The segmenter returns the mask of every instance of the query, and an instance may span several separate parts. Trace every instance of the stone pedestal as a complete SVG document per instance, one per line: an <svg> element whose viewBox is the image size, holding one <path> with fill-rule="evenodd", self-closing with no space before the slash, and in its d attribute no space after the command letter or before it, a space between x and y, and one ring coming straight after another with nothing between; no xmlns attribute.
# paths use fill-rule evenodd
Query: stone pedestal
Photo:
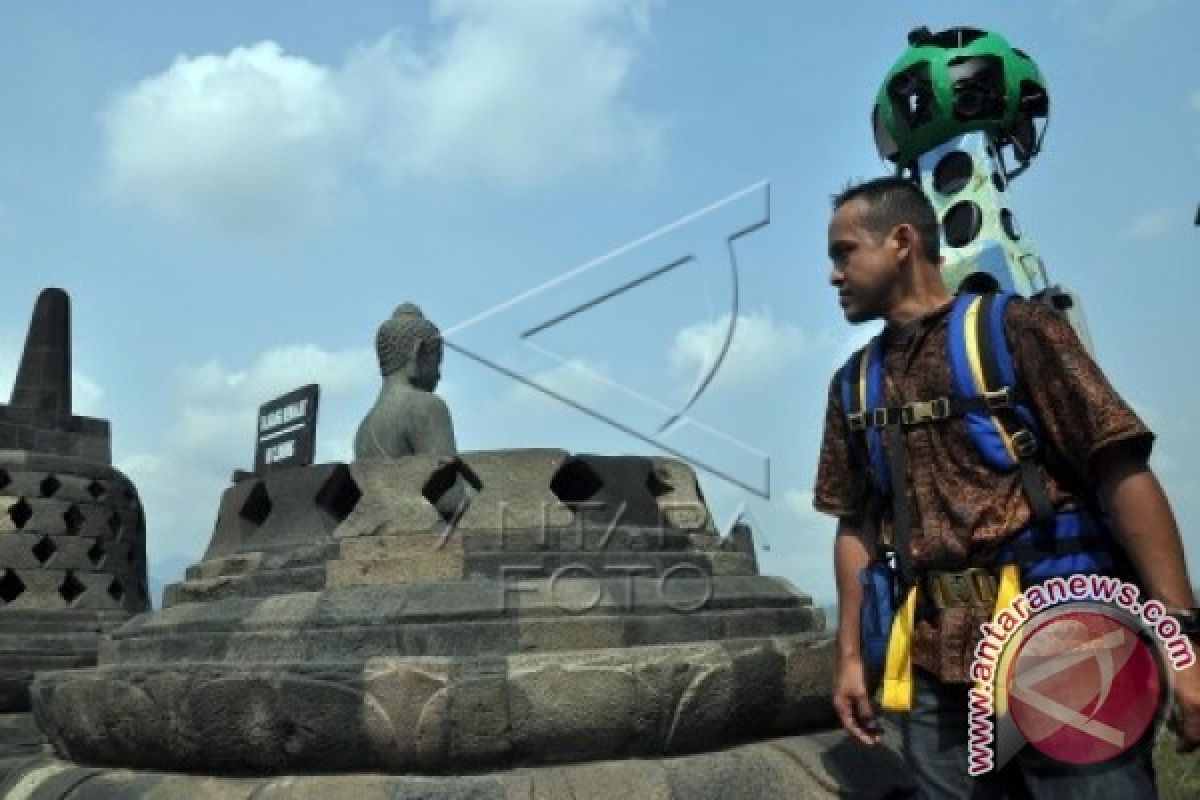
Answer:
<svg viewBox="0 0 1200 800"><path fill-rule="evenodd" d="M104 638L97 668L40 673L33 690L37 718L60 755L79 763L231 776L331 773L474 774L486 769L508 777L538 765L620 761L631 769L645 760L711 752L711 768L738 784L787 756L767 745L752 759L724 753L735 744L829 729L833 647L820 610L785 580L758 576L748 532L726 540L716 533L690 467L669 459L575 456L555 449L469 453L450 465L427 457L283 470L236 484L226 491L206 558L166 591L165 610L139 616ZM457 472L477 488L470 507L446 519L437 511L438 492L453 484ZM665 788L653 797L735 796ZM629 797L613 786L595 788L595 797ZM577 780L545 772L546 787ZM564 787L545 797L572 797Z"/></svg>
<svg viewBox="0 0 1200 800"><path fill-rule="evenodd" d="M45 800L399 800L729 800L901 800L912 797L912 787L897 751L895 736L886 746L868 749L835 732L820 732L731 746L712 752L683 756L599 761L451 775L302 775L275 777L222 777L148 771L88 768L48 757L0 762L0 797Z"/></svg>

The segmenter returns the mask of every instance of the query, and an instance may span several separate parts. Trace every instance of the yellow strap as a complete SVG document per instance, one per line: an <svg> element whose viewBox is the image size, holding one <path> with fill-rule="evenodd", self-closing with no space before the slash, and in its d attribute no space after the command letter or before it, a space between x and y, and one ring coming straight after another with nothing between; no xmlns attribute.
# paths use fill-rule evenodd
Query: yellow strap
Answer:
<svg viewBox="0 0 1200 800"><path fill-rule="evenodd" d="M993 625L998 625L997 619L1000 613L1009 607L1015 597L1021 593L1019 565L1010 563L1005 565L1001 568L997 591L997 597L991 620ZM998 716L1006 714L1007 702L1007 694L1003 686L997 685L988 689L995 689L992 693L995 712ZM1018 629L1005 645L1004 650L1006 655L1014 653L1019 636ZM998 682L999 667L993 677L993 682Z"/></svg>
<svg viewBox="0 0 1200 800"><path fill-rule="evenodd" d="M917 590L914 586L908 592L894 619L889 638L882 686L881 705L884 710L905 712L911 710L913 701L912 641L915 623L915 612L917 601ZM1015 563L1002 566L1000 574L996 602L992 616L993 624L1000 612L1008 607L1014 598L1021 593L1019 568ZM1003 693L996 693L996 713L1005 713L1006 699Z"/></svg>
<svg viewBox="0 0 1200 800"><path fill-rule="evenodd" d="M972 379L977 394L982 395L987 391L998 387L989 387L984 376L982 356L979 349L980 339L979 326L988 324L988 320L979 318L982 297L975 297L970 303L965 313L963 327L966 351ZM1009 435L994 413L989 419L1013 463L1018 461L1017 455Z"/></svg>
<svg viewBox="0 0 1200 800"><path fill-rule="evenodd" d="M915 586L908 590L904 600L893 621L889 637L881 694L881 706L885 711L908 711L912 709L913 696L912 641L915 622L915 612L917 600L917 590Z"/></svg>

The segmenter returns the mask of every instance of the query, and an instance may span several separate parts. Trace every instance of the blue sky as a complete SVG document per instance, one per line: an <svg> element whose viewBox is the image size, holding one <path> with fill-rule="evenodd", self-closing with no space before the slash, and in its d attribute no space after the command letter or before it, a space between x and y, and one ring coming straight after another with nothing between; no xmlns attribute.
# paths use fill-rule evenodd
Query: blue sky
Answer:
<svg viewBox="0 0 1200 800"><path fill-rule="evenodd" d="M822 602L832 601L831 522L808 510L821 418L830 371L870 331L845 326L828 285L824 241L830 195L851 179L881 174L866 116L879 82L916 24L997 29L1038 61L1050 87L1052 120L1044 153L1014 187L1012 204L1052 276L1081 294L1103 368L1160 436L1153 463L1171 497L1200 583L1200 424L1191 412L1200 383L1186 356L1200 335L1200 231L1193 227L1200 167L1200 7L1182 0L1053 0L1041 3L789 3L734 4L626 1L382 3L351 3L0 3L0 258L7 287L0 300L0 381L10 382L33 301L42 286L61 285L73 295L77 410L113 421L115 463L137 482L147 507L152 578L171 581L204 550L228 474L251 461L254 410L261 401L305 382L323 385L318 459L348 459L354 429L378 389L371 344L376 326L399 302L415 301L460 344L643 435L630 435L451 351L442 370L461 449L548 446L603 453L685 452L737 480L701 475L720 525L746 510L759 525L762 570L787 577ZM693 261L522 343L520 332L689 251ZM660 435L660 426L691 398L732 318L737 323L728 359L679 425ZM760 218L769 184L770 223L737 240L738 294L735 312L723 236Z"/></svg>

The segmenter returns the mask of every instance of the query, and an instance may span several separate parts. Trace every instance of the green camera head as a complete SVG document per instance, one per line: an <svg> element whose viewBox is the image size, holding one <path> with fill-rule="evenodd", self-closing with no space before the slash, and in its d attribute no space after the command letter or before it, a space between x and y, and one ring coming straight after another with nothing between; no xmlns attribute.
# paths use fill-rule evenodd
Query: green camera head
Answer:
<svg viewBox="0 0 1200 800"><path fill-rule="evenodd" d="M909 34L909 47L888 72L876 98L871 120L880 156L902 167L912 165L920 154L956 136L973 131L988 131L999 148L1010 144L1017 160L1024 166L1037 154L1040 144L1039 119L1043 128L1048 115L1048 95L1042 75L1033 60L998 34L971 28L953 28L935 34L922 27Z"/></svg>

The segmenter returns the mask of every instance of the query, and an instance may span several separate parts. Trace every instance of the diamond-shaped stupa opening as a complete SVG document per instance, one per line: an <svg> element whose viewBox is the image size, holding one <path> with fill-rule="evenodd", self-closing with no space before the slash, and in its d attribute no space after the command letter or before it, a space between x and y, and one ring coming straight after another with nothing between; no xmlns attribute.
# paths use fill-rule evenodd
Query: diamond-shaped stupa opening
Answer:
<svg viewBox="0 0 1200 800"><path fill-rule="evenodd" d="M20 498L17 502L10 506L7 513L15 525L17 529L23 528L33 516L32 508L24 498Z"/></svg>
<svg viewBox="0 0 1200 800"><path fill-rule="evenodd" d="M458 508L446 506L444 500L446 494L452 490L460 477L478 492L482 484L472 471L459 461L452 461L437 468L426 481L422 487L422 495L436 509L445 522L450 522L464 511L469 496L465 494Z"/></svg>
<svg viewBox="0 0 1200 800"><path fill-rule="evenodd" d="M263 481L257 481L239 511L239 516L256 526L261 526L271 512L272 504Z"/></svg>
<svg viewBox="0 0 1200 800"><path fill-rule="evenodd" d="M103 499L107 494L108 490L104 483L98 480L94 480L89 483L87 489L88 493L94 500L99 501Z"/></svg>
<svg viewBox="0 0 1200 800"><path fill-rule="evenodd" d="M113 511L109 516L107 520L108 527L115 541L120 541L123 537L125 528L123 519L117 511Z"/></svg>
<svg viewBox="0 0 1200 800"><path fill-rule="evenodd" d="M61 488L62 484L54 474L49 474L39 483L39 492L42 497L47 498L51 497Z"/></svg>
<svg viewBox="0 0 1200 800"><path fill-rule="evenodd" d="M675 490L675 487L670 480L667 472L662 468L658 466L653 466L648 473L647 482L647 489L656 498L664 496Z"/></svg>
<svg viewBox="0 0 1200 800"><path fill-rule="evenodd" d="M34 556L41 565L45 565L58 549L50 538L44 534L31 549Z"/></svg>
<svg viewBox="0 0 1200 800"><path fill-rule="evenodd" d="M77 579L73 571L68 570L57 592L69 606L86 590L86 586Z"/></svg>
<svg viewBox="0 0 1200 800"><path fill-rule="evenodd" d="M107 555L107 552L102 541L98 537L86 553L89 560L95 567L100 567Z"/></svg>
<svg viewBox="0 0 1200 800"><path fill-rule="evenodd" d="M362 493L346 464L340 464L335 467L316 494L315 501L316 505L325 511L338 522L347 518L362 497Z"/></svg>
<svg viewBox="0 0 1200 800"><path fill-rule="evenodd" d="M123 584L116 578L113 579L107 588L107 592L114 601L120 603L125 594L125 590Z"/></svg>
<svg viewBox="0 0 1200 800"><path fill-rule="evenodd" d="M24 583L16 573L10 569L6 569L0 579L0 601L6 604L14 601L24 592L26 587Z"/></svg>
<svg viewBox="0 0 1200 800"><path fill-rule="evenodd" d="M79 509L77 505L73 504L63 513L63 517L67 533L74 535L79 533L83 526L85 519L83 512Z"/></svg>
<svg viewBox="0 0 1200 800"><path fill-rule="evenodd" d="M551 481L550 488L559 501L573 510L594 498L603 486L603 481L584 460L573 458L563 464L557 471Z"/></svg>

